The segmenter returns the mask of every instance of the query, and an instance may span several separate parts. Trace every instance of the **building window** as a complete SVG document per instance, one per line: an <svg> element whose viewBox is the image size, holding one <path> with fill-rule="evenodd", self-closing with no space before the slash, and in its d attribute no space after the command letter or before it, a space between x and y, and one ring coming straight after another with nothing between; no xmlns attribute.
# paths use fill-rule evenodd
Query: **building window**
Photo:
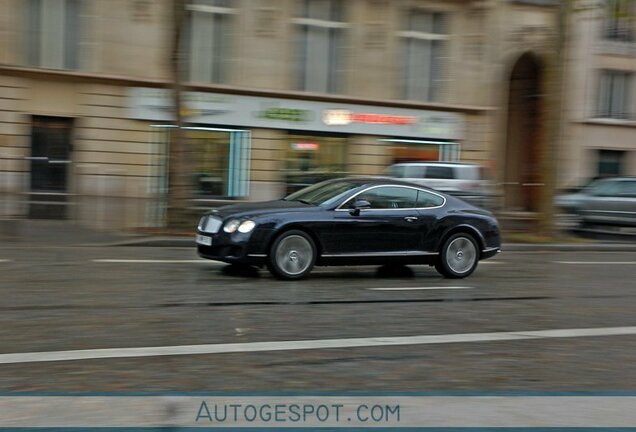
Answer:
<svg viewBox="0 0 636 432"><path fill-rule="evenodd" d="M25 63L30 66L54 69L79 69L80 18L81 0L24 0L26 20L25 27L26 32L25 39Z"/></svg>
<svg viewBox="0 0 636 432"><path fill-rule="evenodd" d="M629 106L630 100L629 96L631 89L631 73L618 71L603 70L600 75L598 116L603 118L626 119L630 118Z"/></svg>
<svg viewBox="0 0 636 432"><path fill-rule="evenodd" d="M343 1L339 0L304 0L301 6L300 17L293 20L299 32L298 43L298 53L299 57L298 68L298 89L306 91L329 93L334 93L342 91L343 71L343 48L345 31L348 26L344 21Z"/></svg>
<svg viewBox="0 0 636 432"><path fill-rule="evenodd" d="M618 176L622 175L625 156L625 151L609 150L598 150L598 170L597 172L599 177Z"/></svg>
<svg viewBox="0 0 636 432"><path fill-rule="evenodd" d="M439 100L442 88L443 71L447 47L448 35L448 14L421 10L411 10L406 17L406 30L399 32L398 35L402 42L404 73L403 98L408 100L431 101Z"/></svg>
<svg viewBox="0 0 636 432"><path fill-rule="evenodd" d="M603 31L603 35L605 39L617 41L630 42L634 40L634 30L636 11L636 3L632 0L607 0L606 7L606 12Z"/></svg>
<svg viewBox="0 0 636 432"><path fill-rule="evenodd" d="M186 62L186 79L193 82L212 83L226 83L229 79L229 69L231 54L230 47L232 24L236 9L231 7L233 2L229 0L195 0L187 6L188 12L184 35Z"/></svg>

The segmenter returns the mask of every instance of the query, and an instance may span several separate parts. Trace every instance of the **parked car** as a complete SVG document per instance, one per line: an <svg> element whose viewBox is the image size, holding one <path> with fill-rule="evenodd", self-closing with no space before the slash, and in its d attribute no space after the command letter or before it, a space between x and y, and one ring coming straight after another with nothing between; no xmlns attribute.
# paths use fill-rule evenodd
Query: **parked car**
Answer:
<svg viewBox="0 0 636 432"><path fill-rule="evenodd" d="M273 275L283 279L299 279L307 275L315 265L396 264L432 264L444 276L450 278L462 278L472 274L480 260L494 256L500 249L500 233L497 221L492 214L453 197L416 184L385 178L350 177L322 182L296 192L280 200L258 203L246 203L223 207L212 211L201 218L196 235L198 253L202 257L223 262L267 266Z"/></svg>
<svg viewBox="0 0 636 432"><path fill-rule="evenodd" d="M579 224L584 226L591 224L636 227L636 177L614 177L600 179L593 181L575 193L565 194L557 196L555 202L556 206L574 216Z"/></svg>
<svg viewBox="0 0 636 432"><path fill-rule="evenodd" d="M477 164L465 163L435 162L411 162L395 164L389 167L386 172L389 176L426 186L445 193L458 197L479 207L492 209L495 201L494 187L485 174L485 168Z"/></svg>

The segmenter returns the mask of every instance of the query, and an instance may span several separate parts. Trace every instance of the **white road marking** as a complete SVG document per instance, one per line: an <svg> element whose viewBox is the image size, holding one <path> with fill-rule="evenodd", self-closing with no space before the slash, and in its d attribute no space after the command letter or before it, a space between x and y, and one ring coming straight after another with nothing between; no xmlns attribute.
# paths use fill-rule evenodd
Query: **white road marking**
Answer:
<svg viewBox="0 0 636 432"><path fill-rule="evenodd" d="M528 331L452 334L406 336L402 337L378 337L282 341L168 346L95 349L60 351L16 353L0 354L0 364L9 364L119 358L137 358L146 357L254 352L329 349L389 346L484 342L562 338L636 335L636 326L628 327L580 328Z"/></svg>
<svg viewBox="0 0 636 432"><path fill-rule="evenodd" d="M432 287L393 287L371 288L367 288L367 290L378 291L401 291L422 290L444 290L446 289L451 290L455 290L474 289L474 287L462 286L434 286Z"/></svg>
<svg viewBox="0 0 636 432"><path fill-rule="evenodd" d="M636 264L636 261L554 261L554 263L574 265L627 265L631 265Z"/></svg>
<svg viewBox="0 0 636 432"><path fill-rule="evenodd" d="M482 260L484 261L479 261L479 265L488 264L503 264L506 262L504 261L498 261Z"/></svg>
<svg viewBox="0 0 636 432"><path fill-rule="evenodd" d="M214 261L199 259L186 260L154 259L93 259L92 262L103 263L196 263L200 264L207 263L214 263Z"/></svg>
<svg viewBox="0 0 636 432"><path fill-rule="evenodd" d="M6 259L0 259L0 262L11 262L14 260Z"/></svg>

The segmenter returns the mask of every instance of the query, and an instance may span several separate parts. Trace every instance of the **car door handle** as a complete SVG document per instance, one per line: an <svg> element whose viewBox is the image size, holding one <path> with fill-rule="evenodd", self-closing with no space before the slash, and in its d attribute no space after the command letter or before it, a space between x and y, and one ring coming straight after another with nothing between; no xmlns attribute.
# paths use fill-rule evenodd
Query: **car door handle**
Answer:
<svg viewBox="0 0 636 432"><path fill-rule="evenodd" d="M417 218L419 217L412 216L408 216L403 219L407 221L408 222L413 222L419 219Z"/></svg>

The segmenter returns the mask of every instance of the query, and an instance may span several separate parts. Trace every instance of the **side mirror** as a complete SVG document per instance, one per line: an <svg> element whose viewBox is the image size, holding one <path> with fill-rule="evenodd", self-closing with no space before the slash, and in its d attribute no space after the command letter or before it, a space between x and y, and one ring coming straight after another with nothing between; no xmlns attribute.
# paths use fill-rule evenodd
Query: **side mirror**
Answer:
<svg viewBox="0 0 636 432"><path fill-rule="evenodd" d="M367 209L371 208L371 204L366 200L356 200L353 207L350 211L351 216L359 216L362 209Z"/></svg>

